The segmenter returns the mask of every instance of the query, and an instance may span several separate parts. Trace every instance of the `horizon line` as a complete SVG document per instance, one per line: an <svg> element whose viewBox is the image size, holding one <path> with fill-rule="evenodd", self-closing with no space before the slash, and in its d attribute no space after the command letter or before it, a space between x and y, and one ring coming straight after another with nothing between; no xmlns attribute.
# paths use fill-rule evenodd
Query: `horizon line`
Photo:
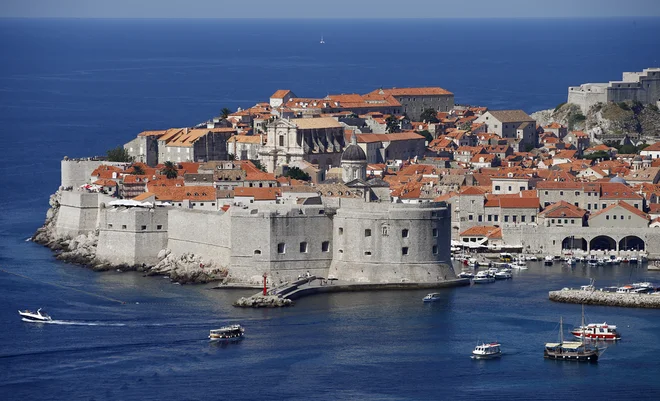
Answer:
<svg viewBox="0 0 660 401"><path fill-rule="evenodd" d="M567 20L586 19L590 20L613 19L655 19L660 18L660 15L634 15L622 16L615 15L611 16L504 16L500 17L494 16L474 16L466 17L462 16L452 17L239 17L144 17L140 16L132 17L111 17L89 16L82 17L78 16L0 16L0 20L110 20L271 20L275 21L280 20L375 20L485 20L519 20L523 19L527 20L531 19L536 20Z"/></svg>

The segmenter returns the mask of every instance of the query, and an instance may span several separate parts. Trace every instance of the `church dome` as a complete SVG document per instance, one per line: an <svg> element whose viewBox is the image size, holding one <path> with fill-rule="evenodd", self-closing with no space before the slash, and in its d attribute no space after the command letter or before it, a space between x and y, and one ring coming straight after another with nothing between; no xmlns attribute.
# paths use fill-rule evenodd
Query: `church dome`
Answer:
<svg viewBox="0 0 660 401"><path fill-rule="evenodd" d="M368 161L365 153L361 147L355 144L352 144L345 148L340 161Z"/></svg>
<svg viewBox="0 0 660 401"><path fill-rule="evenodd" d="M619 176L615 176L608 181L611 183L620 183L626 185L627 185L627 183L625 179Z"/></svg>

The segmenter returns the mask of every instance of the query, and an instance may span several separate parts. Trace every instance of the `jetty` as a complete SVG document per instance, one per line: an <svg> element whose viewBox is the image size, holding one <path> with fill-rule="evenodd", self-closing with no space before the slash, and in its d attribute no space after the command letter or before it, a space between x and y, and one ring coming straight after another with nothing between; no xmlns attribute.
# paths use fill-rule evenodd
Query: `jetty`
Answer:
<svg viewBox="0 0 660 401"><path fill-rule="evenodd" d="M287 283L281 286L268 290L266 296L262 292L246 298L244 297L234 302L234 306L243 307L271 307L288 306L292 305L292 301L308 296L325 293L343 292L366 291L407 290L428 289L430 290L470 285L470 279L456 279L439 282L430 282L426 283L410 282L388 283L358 283L338 280L333 278L327 279L314 276L310 276L295 281L291 283Z"/></svg>
<svg viewBox="0 0 660 401"><path fill-rule="evenodd" d="M549 291L549 299L556 302L571 303L590 305L619 306L620 307L646 308L660 308L660 293L650 294L624 293L615 293L596 290L566 289L555 291Z"/></svg>

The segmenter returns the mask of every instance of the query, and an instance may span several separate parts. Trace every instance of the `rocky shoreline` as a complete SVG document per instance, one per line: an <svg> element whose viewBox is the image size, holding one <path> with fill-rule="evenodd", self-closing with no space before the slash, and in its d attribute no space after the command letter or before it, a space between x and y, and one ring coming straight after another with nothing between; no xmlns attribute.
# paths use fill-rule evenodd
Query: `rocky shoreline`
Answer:
<svg viewBox="0 0 660 401"><path fill-rule="evenodd" d="M549 300L557 302L591 305L617 306L622 307L647 308L660 308L660 296L656 295L640 294L626 294L597 291L592 291L566 289L562 290L549 292Z"/></svg>
<svg viewBox="0 0 660 401"><path fill-rule="evenodd" d="M99 232L97 230L71 238L61 238L56 235L56 223L59 212L62 187L57 192L51 195L44 225L37 230L31 239L35 243L45 246L54 251L56 259L69 263L83 266L99 272L114 270L143 272L145 276L167 276L174 282L182 284L202 284L212 282L228 282L229 278L228 269L204 261L201 257L191 254L175 255L168 249L161 250L158 256L159 261L155 266L139 265L119 265L111 264L96 258L96 250L98 243Z"/></svg>

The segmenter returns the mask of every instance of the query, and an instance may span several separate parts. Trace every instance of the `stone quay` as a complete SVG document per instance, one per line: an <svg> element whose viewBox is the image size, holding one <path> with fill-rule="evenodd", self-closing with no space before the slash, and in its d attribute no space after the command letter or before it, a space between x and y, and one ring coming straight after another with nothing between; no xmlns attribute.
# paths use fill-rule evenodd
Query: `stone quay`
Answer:
<svg viewBox="0 0 660 401"><path fill-rule="evenodd" d="M590 305L619 306L620 307L646 308L660 308L660 295L625 293L616 293L597 291L591 291L567 289L555 291L549 291L549 299L556 302L571 303Z"/></svg>

